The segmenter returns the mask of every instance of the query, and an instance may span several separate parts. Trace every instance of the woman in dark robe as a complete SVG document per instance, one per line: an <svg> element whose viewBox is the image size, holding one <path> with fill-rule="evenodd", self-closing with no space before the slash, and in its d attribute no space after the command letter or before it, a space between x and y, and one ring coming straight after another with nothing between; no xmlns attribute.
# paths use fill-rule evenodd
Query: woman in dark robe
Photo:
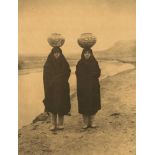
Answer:
<svg viewBox="0 0 155 155"><path fill-rule="evenodd" d="M90 49L84 49L82 53L81 58L78 63L76 67L77 85L77 91L78 103L78 107L79 113L83 115L83 120L84 124L83 128L85 129L89 127L96 127L96 125L94 123L94 118L97 111L101 109L100 96L100 89L99 80L100 74L101 72L97 61L93 55L92 50Z"/></svg>
<svg viewBox="0 0 155 155"><path fill-rule="evenodd" d="M70 74L71 71L69 65L67 61L62 53L62 50L58 47L54 47L51 52L50 54L49 54L44 66L43 76L44 86L45 97L43 101L45 106L45 111L51 116L52 122L52 128L51 126L50 130L60 129L63 129L64 127L63 125L64 115L67 115L70 110L71 107L70 102L70 90L68 81ZM57 122L57 115L58 117L58 125Z"/></svg>

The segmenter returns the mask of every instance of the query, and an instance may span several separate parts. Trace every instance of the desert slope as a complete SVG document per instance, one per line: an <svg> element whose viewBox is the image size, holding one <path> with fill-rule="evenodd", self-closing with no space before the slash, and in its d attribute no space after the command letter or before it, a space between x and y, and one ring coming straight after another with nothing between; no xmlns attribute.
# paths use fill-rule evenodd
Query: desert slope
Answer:
<svg viewBox="0 0 155 155"><path fill-rule="evenodd" d="M98 129L89 129L85 131L81 129L82 121L81 117L77 111L77 99L75 94L72 99L72 117L66 116L65 121L65 127L64 131L59 131L53 134L49 129L50 124L46 114L44 114L36 119L32 124L26 126L19 130L19 155L52 155L50 154L58 155L80 155L131 155L135 155L135 117L136 113L135 108L135 69L132 69L107 78L101 81L102 109L98 113L96 117L96 121L98 125Z"/></svg>

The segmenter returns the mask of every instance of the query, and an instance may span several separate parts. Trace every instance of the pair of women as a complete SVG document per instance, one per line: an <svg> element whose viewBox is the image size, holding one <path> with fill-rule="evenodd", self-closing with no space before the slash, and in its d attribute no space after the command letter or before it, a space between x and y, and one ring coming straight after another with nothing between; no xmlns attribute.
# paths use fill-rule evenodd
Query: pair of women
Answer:
<svg viewBox="0 0 155 155"><path fill-rule="evenodd" d="M69 65L67 61L62 53L62 50L58 47L54 47L48 57L44 66L44 70L43 75L44 85L45 97L43 101L45 106L45 111L50 115L51 119L52 126L51 126L50 130L63 129L64 129L64 124L63 126L64 119L64 115L67 115L70 111L71 107L70 100L70 92L68 80L71 72ZM81 115L82 113L84 125L83 128L85 129L89 127L96 127L94 123L94 117L98 110L101 109L100 96L100 87L98 77L99 79L100 73L100 69L98 63L94 57L91 49L84 49L81 54L81 58L76 66L77 88L78 106L78 110Z"/></svg>

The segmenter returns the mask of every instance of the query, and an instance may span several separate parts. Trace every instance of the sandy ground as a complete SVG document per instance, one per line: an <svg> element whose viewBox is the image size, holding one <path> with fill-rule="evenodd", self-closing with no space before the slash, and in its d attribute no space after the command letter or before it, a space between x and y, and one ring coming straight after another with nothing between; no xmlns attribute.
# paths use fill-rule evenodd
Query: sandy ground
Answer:
<svg viewBox="0 0 155 155"><path fill-rule="evenodd" d="M98 128L94 129L81 130L82 123L82 119L77 111L77 99L75 94L72 100L72 116L65 116L65 129L62 131L58 131L54 133L49 130L50 124L48 120L42 121L38 121L27 126L26 126L19 130L19 155L83 155L136 155L136 144L135 140L136 132L135 122L136 112L135 97L136 99L135 80L135 69L132 69L107 78L101 81L102 109L97 113L96 117L96 121Z"/></svg>

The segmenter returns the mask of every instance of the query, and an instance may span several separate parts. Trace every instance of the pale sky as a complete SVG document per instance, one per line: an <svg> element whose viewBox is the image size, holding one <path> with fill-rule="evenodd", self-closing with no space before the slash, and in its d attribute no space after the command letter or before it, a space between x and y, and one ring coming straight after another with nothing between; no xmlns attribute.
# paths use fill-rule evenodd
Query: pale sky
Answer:
<svg viewBox="0 0 155 155"><path fill-rule="evenodd" d="M50 34L55 32L62 33L66 40L62 48L65 54L81 52L81 48L77 45L77 39L81 33L88 32L92 32L97 38L97 42L93 49L94 50L102 50L107 48L117 41L122 40L135 40L136 36L135 9L135 0L19 0L19 54L34 55L45 54L45 55L49 53L51 48L47 42L47 39Z"/></svg>

